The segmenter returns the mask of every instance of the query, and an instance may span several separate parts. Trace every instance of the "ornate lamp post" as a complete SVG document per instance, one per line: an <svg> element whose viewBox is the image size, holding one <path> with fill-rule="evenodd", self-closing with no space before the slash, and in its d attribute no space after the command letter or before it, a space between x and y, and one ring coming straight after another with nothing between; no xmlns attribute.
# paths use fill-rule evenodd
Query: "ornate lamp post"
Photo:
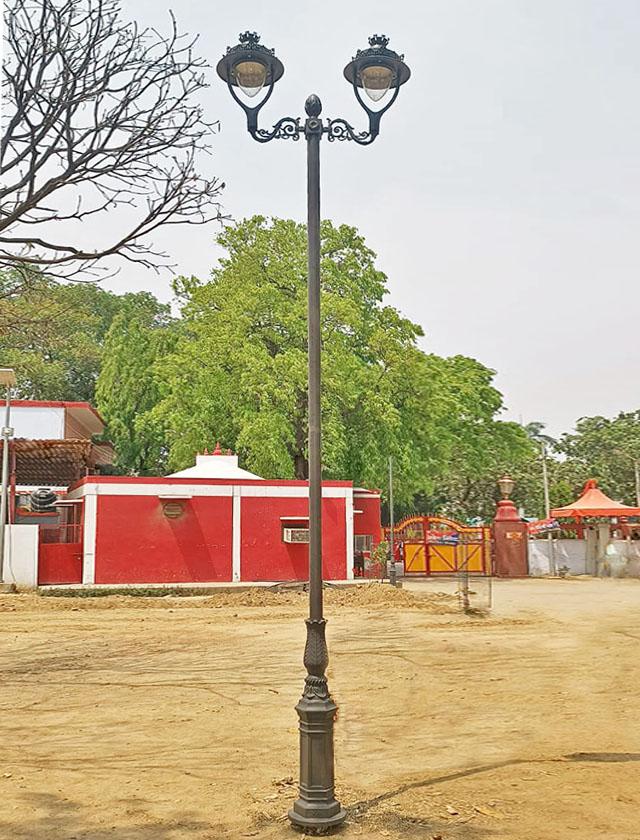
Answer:
<svg viewBox="0 0 640 840"><path fill-rule="evenodd" d="M246 114L248 132L261 144L276 139L298 140L303 135L307 143L308 272L308 414L309 490L309 578L310 604L304 660L307 673L303 695L296 707L299 718L300 742L300 794L289 814L291 822L302 827L321 829L340 824L346 815L334 794L333 722L337 707L329 693L325 672L328 662L323 611L321 512L322 492L321 433L321 331L320 308L320 141L325 134L329 141L351 140L361 145L371 144L378 135L382 116L397 98L400 87L409 79L410 71L402 57L387 47L388 38L376 35L369 39L369 48L358 52L344 70L345 77L351 84L357 100L369 117L369 131L357 132L344 118L321 120L322 103L317 95L310 95L305 102L306 119L283 116L269 131L258 127L258 113L271 96L275 83L283 76L284 68L274 51L262 45L256 33L247 32L240 35L240 44L229 48L217 66L217 73L225 81L232 96ZM361 89L373 103L382 103L377 110L371 109L361 97ZM250 102L261 94L255 106Z"/></svg>

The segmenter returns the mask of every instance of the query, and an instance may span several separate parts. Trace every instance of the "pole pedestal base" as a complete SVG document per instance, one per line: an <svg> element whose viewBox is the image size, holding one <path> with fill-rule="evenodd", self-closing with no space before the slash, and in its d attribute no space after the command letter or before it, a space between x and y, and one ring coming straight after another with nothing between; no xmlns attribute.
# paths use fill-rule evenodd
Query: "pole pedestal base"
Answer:
<svg viewBox="0 0 640 840"><path fill-rule="evenodd" d="M344 821L346 813L334 796L334 770L333 725L337 706L329 695L326 677L309 675L306 679L304 693L296 708L299 718L300 744L300 793L288 816L293 825L321 830L336 826Z"/></svg>
<svg viewBox="0 0 640 840"><path fill-rule="evenodd" d="M299 826L303 828L310 828L322 830L331 828L342 824L346 817L346 811L342 809L339 803L335 803L339 809L337 813L332 816L322 816L304 817L296 811L297 801L289 812L289 819L293 825Z"/></svg>

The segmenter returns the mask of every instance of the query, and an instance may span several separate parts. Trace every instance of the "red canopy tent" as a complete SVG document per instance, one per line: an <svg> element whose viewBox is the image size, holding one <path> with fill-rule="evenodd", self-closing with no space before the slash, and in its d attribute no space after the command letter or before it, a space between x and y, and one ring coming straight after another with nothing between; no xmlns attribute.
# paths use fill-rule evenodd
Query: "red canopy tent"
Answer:
<svg viewBox="0 0 640 840"><path fill-rule="evenodd" d="M595 479L589 479L584 486L582 495L571 505L551 510L551 516L556 517L565 517L574 516L578 517L587 516L618 517L623 516L640 516L640 507L627 506L611 499L600 490Z"/></svg>
<svg viewBox="0 0 640 840"><path fill-rule="evenodd" d="M564 507L551 509L551 517L575 517L577 524L581 526L583 517L619 517L640 516L640 507L627 506L611 499L598 488L596 479L589 479L584 486L582 495L570 505ZM582 528L578 527L579 535L582 536Z"/></svg>

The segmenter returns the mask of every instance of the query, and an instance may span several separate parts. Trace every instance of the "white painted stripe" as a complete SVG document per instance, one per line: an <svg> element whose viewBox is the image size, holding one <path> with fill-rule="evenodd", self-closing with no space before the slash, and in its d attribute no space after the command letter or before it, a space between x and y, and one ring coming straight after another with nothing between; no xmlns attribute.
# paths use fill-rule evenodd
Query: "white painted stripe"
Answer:
<svg viewBox="0 0 640 840"><path fill-rule="evenodd" d="M308 487L267 486L258 488L246 485L240 486L241 495L247 497L292 498L308 498ZM323 498L346 498L350 496L352 491L351 487L323 487L322 494Z"/></svg>
<svg viewBox="0 0 640 840"><path fill-rule="evenodd" d="M84 517L83 552L83 573L82 580L83 584L95 584L95 561L97 529L97 496L93 494L85 496Z"/></svg>
<svg viewBox="0 0 640 840"><path fill-rule="evenodd" d="M232 507L232 581L237 582L241 580L241 496L239 492L240 488L234 487Z"/></svg>
<svg viewBox="0 0 640 840"><path fill-rule="evenodd" d="M191 496L209 496L228 497L232 496L233 489L231 485L212 486L212 485L197 487L190 485L169 484L165 485L141 484L106 484L96 483L77 488L73 493L84 490L86 494L95 493L104 496L150 496L158 498L168 495Z"/></svg>
<svg viewBox="0 0 640 840"><path fill-rule="evenodd" d="M346 577L349 581L354 578L354 507L353 496L351 495L346 498L345 510L346 522Z"/></svg>
<svg viewBox="0 0 640 840"><path fill-rule="evenodd" d="M94 483L75 488L66 498L78 498L91 494L110 496L153 496L157 498L171 494L183 496L188 495L195 497L209 497L216 496L229 497L233 495L235 489L239 490L241 496L271 498L308 498L308 488L303 486L298 487L271 485L256 487L249 485L199 485L169 484L165 485L151 484L111 484ZM352 487L329 486L323 488L323 498L349 498L352 494Z"/></svg>

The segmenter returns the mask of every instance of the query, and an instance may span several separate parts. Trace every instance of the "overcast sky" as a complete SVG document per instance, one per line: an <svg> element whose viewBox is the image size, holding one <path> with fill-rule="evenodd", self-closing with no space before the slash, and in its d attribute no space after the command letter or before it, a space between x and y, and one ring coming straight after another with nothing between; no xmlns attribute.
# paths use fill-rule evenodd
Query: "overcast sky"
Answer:
<svg viewBox="0 0 640 840"><path fill-rule="evenodd" d="M349 143L322 144L323 217L357 226L377 255L379 267L388 275L389 302L425 328L424 350L444 355L466 354L499 371L495 382L504 395L509 419L544 421L554 435L570 428L579 416L639 408L640 300L638 293L640 197L640 49L640 3L636 0L381 0L267 1L182 0L173 6L182 30L200 34L200 51L214 64L242 30L257 30L283 61L286 70L263 114L265 128L284 115L302 115L305 97L312 92L321 96L324 116L342 116L364 129L365 121L341 70L372 33L388 34L391 47L404 54L413 76L383 120L380 138L368 149ZM222 121L207 171L225 180L224 211L239 219L258 213L305 220L305 145L282 140L259 146L245 133L244 116L211 69L206 116ZM213 226L173 229L160 237L182 273L205 276L217 257ZM169 3L165 0L123 0L124 15L167 32ZM118 291L147 288L167 300L169 278L128 268L108 285Z"/></svg>

